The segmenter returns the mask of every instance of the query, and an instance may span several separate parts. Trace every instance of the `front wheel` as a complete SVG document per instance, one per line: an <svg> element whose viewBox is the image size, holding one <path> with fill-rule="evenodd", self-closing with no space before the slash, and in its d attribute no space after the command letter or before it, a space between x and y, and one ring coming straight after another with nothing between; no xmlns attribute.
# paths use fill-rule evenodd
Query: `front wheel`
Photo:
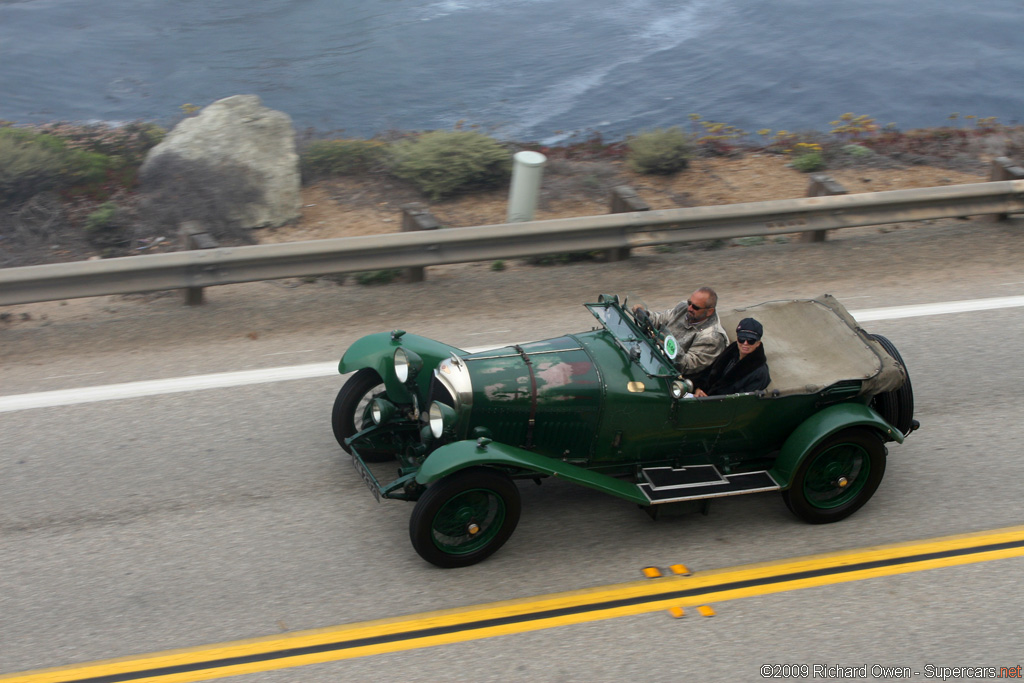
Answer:
<svg viewBox="0 0 1024 683"><path fill-rule="evenodd" d="M798 468L790 488L782 492L784 500L791 511L806 522L817 524L840 521L852 514L868 501L880 484L886 465L885 447L880 437L866 428L848 428L826 439L807 456Z"/></svg>
<svg viewBox="0 0 1024 683"><path fill-rule="evenodd" d="M336 439L345 451L352 453L350 448L344 441L372 424L369 411L372 399L384 395L385 391L383 380L373 368L363 368L353 374L344 384L337 395L332 412L332 428ZM362 454L365 461L384 461L392 459L393 455L369 452Z"/></svg>
<svg viewBox="0 0 1024 683"><path fill-rule="evenodd" d="M417 502L410 519L410 536L414 549L426 561L443 568L465 567L482 561L499 549L512 534L519 520L521 506L518 488L506 475L488 468L478 467L459 471L447 476L430 486Z"/></svg>

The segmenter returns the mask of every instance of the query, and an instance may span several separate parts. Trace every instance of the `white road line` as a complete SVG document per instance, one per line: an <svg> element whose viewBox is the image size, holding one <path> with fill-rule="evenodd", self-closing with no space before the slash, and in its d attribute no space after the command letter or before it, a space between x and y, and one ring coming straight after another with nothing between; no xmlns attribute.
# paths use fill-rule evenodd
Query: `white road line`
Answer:
<svg viewBox="0 0 1024 683"><path fill-rule="evenodd" d="M15 395L0 396L0 413L111 400L143 397L163 394L221 388L299 379L305 379L337 375L338 361L303 365L152 380ZM1024 296L1005 297L870 309L850 312L858 322L863 322L992 310L1024 306ZM491 346L465 350L473 352L495 347Z"/></svg>
<svg viewBox="0 0 1024 683"><path fill-rule="evenodd" d="M75 377L92 376L102 374L106 374L101 371L99 372L95 372L81 373L62 375L52 376L48 376L41 379L45 380L62 379Z"/></svg>
<svg viewBox="0 0 1024 683"><path fill-rule="evenodd" d="M858 322L867 322L925 316L984 311L1024 306L1024 296L1011 296L976 300L952 301L930 304L911 305L872 309L851 312Z"/></svg>
<svg viewBox="0 0 1024 683"><path fill-rule="evenodd" d="M6 396L0 397L0 413L40 408L149 396L172 393L239 386L297 379L320 377L337 374L338 365L336 361L295 366L236 372L230 372L116 384Z"/></svg>

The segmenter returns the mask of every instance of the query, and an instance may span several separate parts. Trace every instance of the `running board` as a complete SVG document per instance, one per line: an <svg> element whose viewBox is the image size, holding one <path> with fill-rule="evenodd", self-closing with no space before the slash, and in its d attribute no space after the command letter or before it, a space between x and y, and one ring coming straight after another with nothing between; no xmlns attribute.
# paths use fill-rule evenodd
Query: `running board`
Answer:
<svg viewBox="0 0 1024 683"><path fill-rule="evenodd" d="M713 464L679 468L664 467L648 468L641 471L646 481L637 485L652 504L658 504L779 490L780 486L767 471L758 471L727 475L722 475Z"/></svg>

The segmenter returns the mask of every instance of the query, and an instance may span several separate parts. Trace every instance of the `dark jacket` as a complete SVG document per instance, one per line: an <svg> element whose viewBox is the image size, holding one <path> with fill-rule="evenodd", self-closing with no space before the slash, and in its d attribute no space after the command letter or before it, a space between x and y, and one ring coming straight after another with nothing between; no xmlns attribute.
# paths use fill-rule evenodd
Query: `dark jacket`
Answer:
<svg viewBox="0 0 1024 683"><path fill-rule="evenodd" d="M771 380L763 344L744 358L739 360L739 350L737 344L733 341L714 362L705 374L697 379L696 386L710 396L758 391L766 388Z"/></svg>

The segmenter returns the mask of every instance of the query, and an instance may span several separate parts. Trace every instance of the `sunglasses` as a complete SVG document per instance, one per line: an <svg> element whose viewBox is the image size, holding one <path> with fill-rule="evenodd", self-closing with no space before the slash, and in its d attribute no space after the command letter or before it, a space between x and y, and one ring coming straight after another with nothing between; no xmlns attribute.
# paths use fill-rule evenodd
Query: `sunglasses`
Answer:
<svg viewBox="0 0 1024 683"><path fill-rule="evenodd" d="M758 340L742 339L737 339L737 343L740 344L756 344Z"/></svg>
<svg viewBox="0 0 1024 683"><path fill-rule="evenodd" d="M693 309L697 311L705 310L713 307L710 306L701 306L695 305L691 300L687 300L688 307Z"/></svg>

